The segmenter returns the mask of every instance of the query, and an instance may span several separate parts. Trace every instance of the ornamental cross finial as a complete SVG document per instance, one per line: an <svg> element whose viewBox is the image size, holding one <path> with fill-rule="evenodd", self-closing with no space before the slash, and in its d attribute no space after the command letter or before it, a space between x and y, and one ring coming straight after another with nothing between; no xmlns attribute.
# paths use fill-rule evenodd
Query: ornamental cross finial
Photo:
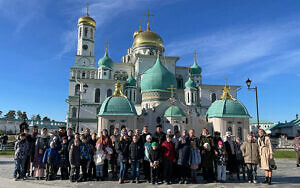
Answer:
<svg viewBox="0 0 300 188"><path fill-rule="evenodd" d="M142 26L143 20L141 19L139 19L139 24L140 22L139 29L141 32L142 30Z"/></svg>
<svg viewBox="0 0 300 188"><path fill-rule="evenodd" d="M106 54L108 52L109 42L110 41L105 41Z"/></svg>
<svg viewBox="0 0 300 188"><path fill-rule="evenodd" d="M174 98L174 94L176 89L174 86L175 85L170 85L170 88L167 88L171 90L170 93L171 91L171 98Z"/></svg>
<svg viewBox="0 0 300 188"><path fill-rule="evenodd" d="M194 63L198 62L197 61L197 53L198 55L197 51L194 51L193 55L194 53Z"/></svg>
<svg viewBox="0 0 300 188"><path fill-rule="evenodd" d="M150 14L150 10L148 7L148 11L147 14L145 14L143 15L147 17L147 31L150 31L150 17L153 16L154 16L154 14Z"/></svg>
<svg viewBox="0 0 300 188"><path fill-rule="evenodd" d="M86 4L86 13L87 17L89 14L88 13L89 9L89 5L91 4L87 3Z"/></svg>
<svg viewBox="0 0 300 188"><path fill-rule="evenodd" d="M224 78L225 82L225 86L227 86L227 83L228 79L226 78Z"/></svg>

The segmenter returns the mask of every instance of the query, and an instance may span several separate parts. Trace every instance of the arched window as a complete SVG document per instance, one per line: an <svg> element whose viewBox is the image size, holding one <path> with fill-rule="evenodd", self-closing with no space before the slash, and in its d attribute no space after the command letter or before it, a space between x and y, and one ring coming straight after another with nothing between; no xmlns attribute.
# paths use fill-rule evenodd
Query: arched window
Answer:
<svg viewBox="0 0 300 188"><path fill-rule="evenodd" d="M238 136L240 139L244 139L243 138L242 128L240 126L238 129Z"/></svg>
<svg viewBox="0 0 300 188"><path fill-rule="evenodd" d="M192 91L191 96L192 94L191 99L192 103L194 103L194 93Z"/></svg>
<svg viewBox="0 0 300 188"><path fill-rule="evenodd" d="M216 101L216 95L217 94L213 93L211 95L211 101L212 103Z"/></svg>
<svg viewBox="0 0 300 188"><path fill-rule="evenodd" d="M84 79L86 75L84 71L82 74L82 78Z"/></svg>
<svg viewBox="0 0 300 188"><path fill-rule="evenodd" d="M98 87L95 91L95 103L100 103L100 90Z"/></svg>
<svg viewBox="0 0 300 188"><path fill-rule="evenodd" d="M228 131L232 133L232 127L229 126L227 130Z"/></svg>
<svg viewBox="0 0 300 188"><path fill-rule="evenodd" d="M176 77L177 83L177 87L181 89L182 87L183 89L183 79L181 75L178 75L177 79Z"/></svg>
<svg viewBox="0 0 300 188"><path fill-rule="evenodd" d="M133 99L132 98L132 91L131 90L127 91L129 92L129 100Z"/></svg>
<svg viewBox="0 0 300 188"><path fill-rule="evenodd" d="M174 133L178 131L179 131L179 129L177 125L175 125L174 128Z"/></svg>
<svg viewBox="0 0 300 188"><path fill-rule="evenodd" d="M132 100L136 101L136 93L134 89L134 99Z"/></svg>
<svg viewBox="0 0 300 188"><path fill-rule="evenodd" d="M112 95L112 91L113 90L109 89L107 91L107 97L113 96Z"/></svg>
<svg viewBox="0 0 300 188"><path fill-rule="evenodd" d="M76 118L77 110L76 106L75 108L74 106L72 109L72 116L70 117L75 118Z"/></svg>
<svg viewBox="0 0 300 188"><path fill-rule="evenodd" d="M78 83L75 87L75 94L73 95L79 95L80 89L80 85Z"/></svg>
<svg viewBox="0 0 300 188"><path fill-rule="evenodd" d="M89 28L84 28L84 36L87 37L88 29Z"/></svg>
<svg viewBox="0 0 300 188"><path fill-rule="evenodd" d="M79 30L79 37L83 36L82 35L82 27L80 27Z"/></svg>
<svg viewBox="0 0 300 188"><path fill-rule="evenodd" d="M91 27L90 32L90 38L93 39L93 29Z"/></svg>
<svg viewBox="0 0 300 188"><path fill-rule="evenodd" d="M187 98L188 104L190 101L190 96L188 91L187 96L188 94Z"/></svg>
<svg viewBox="0 0 300 188"><path fill-rule="evenodd" d="M161 123L161 117L157 117L156 120L156 122L157 124Z"/></svg>

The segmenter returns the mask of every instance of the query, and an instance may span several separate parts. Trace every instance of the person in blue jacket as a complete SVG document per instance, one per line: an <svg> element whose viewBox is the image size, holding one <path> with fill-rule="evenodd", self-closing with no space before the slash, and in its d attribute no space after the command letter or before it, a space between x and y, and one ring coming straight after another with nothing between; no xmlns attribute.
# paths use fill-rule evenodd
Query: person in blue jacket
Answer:
<svg viewBox="0 0 300 188"><path fill-rule="evenodd" d="M43 163L47 164L46 165L46 181L52 180L55 179L55 171L57 164L58 166L59 158L58 152L55 148L55 145L53 141L52 143L51 141L50 146L46 151L43 158Z"/></svg>

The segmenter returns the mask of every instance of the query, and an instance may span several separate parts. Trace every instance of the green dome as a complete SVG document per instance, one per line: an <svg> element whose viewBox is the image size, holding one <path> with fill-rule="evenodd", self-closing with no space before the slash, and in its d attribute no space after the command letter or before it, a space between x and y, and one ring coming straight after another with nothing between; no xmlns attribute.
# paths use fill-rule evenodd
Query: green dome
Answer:
<svg viewBox="0 0 300 188"><path fill-rule="evenodd" d="M185 115L181 108L180 108L177 106L171 105L173 106L171 106L165 111L164 116L167 117L184 117Z"/></svg>
<svg viewBox="0 0 300 188"><path fill-rule="evenodd" d="M126 97L112 96L113 97L108 97L103 103L101 107L98 115L138 115L134 106Z"/></svg>
<svg viewBox="0 0 300 188"><path fill-rule="evenodd" d="M222 100L216 100L216 101L212 103L207 112L206 115L208 118L219 117L245 117L249 118L250 116L246 108L240 101L236 100L224 99L220 99Z"/></svg>
<svg viewBox="0 0 300 188"><path fill-rule="evenodd" d="M169 88L170 88L172 84L174 88L177 88L177 82L175 76L170 72L168 70L162 63L159 57L156 61L155 63L151 68L144 72L143 76L141 80L141 88L142 92L151 91L169 91L168 87Z"/></svg>
<svg viewBox="0 0 300 188"><path fill-rule="evenodd" d="M126 85L124 86L129 87L127 86L131 87L129 86L133 87L136 87L136 81L132 75L126 80Z"/></svg>
<svg viewBox="0 0 300 188"><path fill-rule="evenodd" d="M188 81L185 83L185 88L195 88L196 86L195 82L189 77Z"/></svg>
<svg viewBox="0 0 300 188"><path fill-rule="evenodd" d="M195 60L194 59L194 63L190 68L191 75L192 74L194 75L201 74L202 70L200 66L199 66Z"/></svg>
<svg viewBox="0 0 300 188"><path fill-rule="evenodd" d="M113 65L113 60L108 56L107 49L104 55L100 60L99 58L98 64L99 68L101 67L103 68L112 69Z"/></svg>

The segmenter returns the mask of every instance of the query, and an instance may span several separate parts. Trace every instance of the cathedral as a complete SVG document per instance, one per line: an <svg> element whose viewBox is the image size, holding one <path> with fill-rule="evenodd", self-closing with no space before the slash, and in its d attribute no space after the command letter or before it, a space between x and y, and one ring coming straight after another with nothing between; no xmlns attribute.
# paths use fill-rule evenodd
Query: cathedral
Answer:
<svg viewBox="0 0 300 188"><path fill-rule="evenodd" d="M99 133L102 129L106 129L112 134L114 127L121 128L125 127L133 130L137 128L141 130L143 126L147 125L150 132L154 132L156 125L160 124L165 132L170 128L174 134L175 130L195 129L196 135L200 136L202 128L207 127L211 132L218 131L223 135L229 130L235 136L244 139L249 130L249 114L244 105L236 99L239 86L213 85L202 83L202 70L197 61L197 54L194 52L194 62L181 62L179 56L165 56L164 42L161 36L150 28L150 13L146 14L148 18L146 30L142 30L142 25L133 34L133 41L126 53L119 62L112 59L109 53L107 44L103 57L98 60L95 59L94 53L96 21L90 16L87 9L86 15L78 18L78 38L77 53L75 57L75 65L70 67L68 102L68 108L66 120L68 127L72 127L78 132L88 128ZM190 66L180 66L180 64L190 64Z"/></svg>

